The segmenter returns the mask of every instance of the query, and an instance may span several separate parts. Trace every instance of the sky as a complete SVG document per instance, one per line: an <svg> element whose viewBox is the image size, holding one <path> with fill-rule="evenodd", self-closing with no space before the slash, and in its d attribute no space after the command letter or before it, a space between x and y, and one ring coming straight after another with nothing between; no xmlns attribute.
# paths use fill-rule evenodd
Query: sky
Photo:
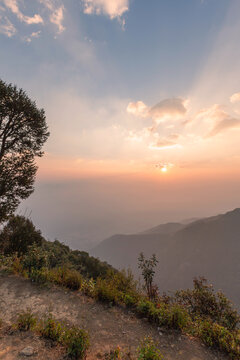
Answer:
<svg viewBox="0 0 240 360"><path fill-rule="evenodd" d="M22 204L18 211L30 217L48 239L57 238L76 248L90 248L96 242L115 233L137 232L160 223L194 217L210 216L240 206L239 186L240 176L240 69L239 65L240 45L239 0L26 0L0 0L0 77L7 82L11 82L24 89L40 108L44 108L51 135L44 149L45 154L38 162L39 167L34 194Z"/></svg>

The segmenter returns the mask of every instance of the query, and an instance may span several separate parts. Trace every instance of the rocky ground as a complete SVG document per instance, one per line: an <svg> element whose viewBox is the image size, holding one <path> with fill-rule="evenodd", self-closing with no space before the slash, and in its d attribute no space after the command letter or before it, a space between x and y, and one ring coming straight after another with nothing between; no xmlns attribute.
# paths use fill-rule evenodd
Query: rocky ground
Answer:
<svg viewBox="0 0 240 360"><path fill-rule="evenodd" d="M43 360L63 360L64 352L60 346L54 346L31 332L23 333L9 331L9 325L15 322L18 313L29 308L35 313L41 316L50 310L57 319L72 325L76 325L87 330L90 335L91 346L87 356L88 360L103 358L103 354L118 346L126 352L132 354L132 358L140 341L148 334L158 343L165 360L225 360L229 358L221 354L211 350L197 340L188 337L177 332L171 332L156 327L150 324L144 319L139 319L129 311L116 307L110 307L96 302L92 299L75 292L61 289L53 286L49 287L41 287L32 283L28 280L16 276L0 274L0 317L4 323L0 336L0 359L13 360L27 357L21 352L26 349L33 353L28 358Z"/></svg>

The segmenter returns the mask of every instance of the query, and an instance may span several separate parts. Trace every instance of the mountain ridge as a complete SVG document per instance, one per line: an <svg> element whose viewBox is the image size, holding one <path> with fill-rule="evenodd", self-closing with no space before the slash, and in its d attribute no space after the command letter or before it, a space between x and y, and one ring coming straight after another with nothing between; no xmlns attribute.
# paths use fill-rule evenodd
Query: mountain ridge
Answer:
<svg viewBox="0 0 240 360"><path fill-rule="evenodd" d="M115 235L103 241L90 252L92 254L118 268L130 267L137 277L139 274L137 263L138 254L141 252L148 256L155 252L159 260L159 269L156 275L156 281L162 291L174 290L181 287L185 288L191 286L193 277L198 276L204 276L210 280L217 288L222 289L238 306L240 303L240 207L225 213L197 220L185 225L178 223L172 223L162 224L153 228L137 234L123 235ZM158 227L161 232L165 227L169 231L169 224L179 224L179 230L154 233Z"/></svg>

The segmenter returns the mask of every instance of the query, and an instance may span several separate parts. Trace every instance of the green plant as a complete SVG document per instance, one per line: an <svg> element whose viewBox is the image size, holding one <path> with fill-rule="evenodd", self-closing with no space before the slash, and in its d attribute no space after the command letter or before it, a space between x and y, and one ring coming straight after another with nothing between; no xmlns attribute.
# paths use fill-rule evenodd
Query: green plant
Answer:
<svg viewBox="0 0 240 360"><path fill-rule="evenodd" d="M202 277L194 279L194 288L192 289L183 290L176 292L176 300L179 304L184 306L188 311L192 315L193 319L197 317L205 318L209 318L212 320L217 322L222 325L231 330L235 329L238 325L240 321L240 318L237 312L233 307L230 301L221 292L215 293L213 287L207 283L206 279Z"/></svg>
<svg viewBox="0 0 240 360"><path fill-rule="evenodd" d="M110 283L105 279L98 278L96 283L95 292L95 296L97 299L97 300L108 303L108 304L113 305L118 303L122 297L122 293L116 289L112 283Z"/></svg>
<svg viewBox="0 0 240 360"><path fill-rule="evenodd" d="M187 327L191 320L191 319L187 311L179 305L173 304L168 307L168 319L167 324L170 328L179 329L179 330L183 329Z"/></svg>
<svg viewBox="0 0 240 360"><path fill-rule="evenodd" d="M110 350L110 352L105 354L104 357L105 360L121 360L123 355L121 352L121 350L119 346L113 350Z"/></svg>
<svg viewBox="0 0 240 360"><path fill-rule="evenodd" d="M41 150L49 135L47 128L45 113L43 109L38 109L35 102L30 99L24 91L11 84L8 84L1 80L0 81L0 175L0 223L6 219L9 215L13 214L22 199L26 199L34 190L33 186L37 169L35 162L35 158L44 155Z"/></svg>
<svg viewBox="0 0 240 360"><path fill-rule="evenodd" d="M240 357L240 341L237 332L232 332L224 327L216 323L214 323L210 320L205 320L200 322L199 327L199 335L205 344L211 347L216 347L225 352L229 354L232 358L237 359Z"/></svg>
<svg viewBox="0 0 240 360"><path fill-rule="evenodd" d="M163 357L160 351L157 347L152 338L150 337L145 337L138 348L138 355L137 360L163 360Z"/></svg>
<svg viewBox="0 0 240 360"><path fill-rule="evenodd" d="M0 239L1 249L4 254L13 254L17 253L18 256L25 254L28 250L28 247L34 244L40 246L42 242L43 238L42 238L40 230L37 230L31 220L22 216L18 215L16 216L12 215L9 220L0 233Z"/></svg>
<svg viewBox="0 0 240 360"><path fill-rule="evenodd" d="M91 278L92 279L87 280L89 279L83 279L81 289L84 294L88 296L93 297L95 296L95 285L96 285L95 281Z"/></svg>
<svg viewBox="0 0 240 360"><path fill-rule="evenodd" d="M89 337L87 332L81 329L74 327L65 330L64 339L63 337L63 342L67 347L67 353L70 358L75 359L85 359L86 357L86 353L88 349L90 344L89 341Z"/></svg>
<svg viewBox="0 0 240 360"><path fill-rule="evenodd" d="M58 342L61 342L62 340L63 333L64 333L62 324L56 320L50 312L49 312L44 319L40 322L39 327L39 331L42 336L47 339Z"/></svg>
<svg viewBox="0 0 240 360"><path fill-rule="evenodd" d="M125 294L123 300L126 306L130 308L134 307L135 306L137 302L136 298L135 298L132 296L128 294Z"/></svg>
<svg viewBox="0 0 240 360"><path fill-rule="evenodd" d="M141 269L143 278L145 283L145 286L149 299L155 299L157 296L157 287L153 285L153 279L155 274L155 270L154 270L158 262L158 261L155 254L154 253L150 259L145 259L144 254L140 253L138 260L138 267Z"/></svg>
<svg viewBox="0 0 240 360"><path fill-rule="evenodd" d="M29 246L28 251L23 257L22 261L23 267L23 268L27 270L30 278L33 280L37 279L38 273L40 271L48 266L48 253L39 246L36 244L32 244L34 245Z"/></svg>
<svg viewBox="0 0 240 360"><path fill-rule="evenodd" d="M15 324L14 325L18 330L23 331L27 331L32 329L36 326L37 322L37 319L29 308L27 310L21 313L19 313Z"/></svg>
<svg viewBox="0 0 240 360"><path fill-rule="evenodd" d="M48 271L48 280L62 286L64 286L72 290L76 290L80 289L83 281L83 279L81 275L78 271L66 268L67 267L61 267L63 268L57 267L59 268L55 268Z"/></svg>

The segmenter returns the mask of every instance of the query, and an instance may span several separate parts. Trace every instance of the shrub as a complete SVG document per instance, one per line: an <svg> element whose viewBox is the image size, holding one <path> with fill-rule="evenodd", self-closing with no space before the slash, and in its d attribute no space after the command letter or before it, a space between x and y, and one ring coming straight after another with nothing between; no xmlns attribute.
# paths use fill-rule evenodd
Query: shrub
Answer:
<svg viewBox="0 0 240 360"><path fill-rule="evenodd" d="M135 306L137 302L136 298L133 297L133 296L126 294L125 293L123 300L125 304L127 307L131 308Z"/></svg>
<svg viewBox="0 0 240 360"><path fill-rule="evenodd" d="M18 314L17 320L15 326L18 330L23 331L27 331L32 329L36 326L37 320L37 319L31 311L30 309L26 309L28 310L24 312Z"/></svg>
<svg viewBox="0 0 240 360"><path fill-rule="evenodd" d="M183 308L178 305L172 304L174 305L169 306L168 311L168 326L171 328L178 329L180 330L186 328L189 323L190 323L191 319L187 311Z"/></svg>
<svg viewBox="0 0 240 360"><path fill-rule="evenodd" d="M87 350L89 347L89 337L87 332L81 329L74 327L69 328L63 323L58 322L51 313L48 313L45 319L42 320L39 325L39 331L42 336L47 339L60 343L65 346L66 346L67 350L67 354L69 358L76 359L85 359Z"/></svg>
<svg viewBox="0 0 240 360"><path fill-rule="evenodd" d="M122 355L120 347L118 346L116 349L112 350L108 353L105 354L104 357L105 360L120 360L122 359Z"/></svg>
<svg viewBox="0 0 240 360"><path fill-rule="evenodd" d="M76 290L80 289L83 281L81 274L78 271L69 269L65 267L61 267L63 268L55 268L48 271L48 279L49 281L59 285L64 286L72 290Z"/></svg>
<svg viewBox="0 0 240 360"><path fill-rule="evenodd" d="M72 290L78 290L81 288L82 282L83 280L81 275L78 271L74 270L67 270L64 277L63 285Z"/></svg>
<svg viewBox="0 0 240 360"><path fill-rule="evenodd" d="M46 317L40 322L39 329L40 334L45 338L53 341L60 342L62 341L62 337L64 332L63 328L60 322L56 321L56 320L51 313L48 313Z"/></svg>
<svg viewBox="0 0 240 360"><path fill-rule="evenodd" d="M19 215L15 216L14 215L10 217L8 223L4 227L0 235L0 240L2 251L6 254L12 254L16 252L20 255L25 254L27 251L29 246L33 244L37 244L38 246L42 244L43 238L40 231L36 229L31 220Z"/></svg>
<svg viewBox="0 0 240 360"><path fill-rule="evenodd" d="M89 337L87 332L81 329L74 327L71 328L66 330L65 331L64 339L63 341L64 343L67 347L67 353L70 358L75 359L85 359L86 357L86 353L88 349L90 344L89 341Z"/></svg>
<svg viewBox="0 0 240 360"><path fill-rule="evenodd" d="M240 354L240 342L237 333L235 334L224 327L216 323L214 323L210 320L200 321L199 328L199 335L205 344L212 347L216 347L224 351L229 354L233 358L239 359Z"/></svg>
<svg viewBox="0 0 240 360"><path fill-rule="evenodd" d="M154 299L157 297L158 287L153 285L153 280L155 273L155 268L157 265L158 261L155 254L154 253L150 259L145 259L144 254L140 253L138 260L138 268L141 269L143 278L145 283L145 286L149 299Z"/></svg>
<svg viewBox="0 0 240 360"><path fill-rule="evenodd" d="M29 245L28 251L23 257L23 261L22 261L24 269L28 271L29 276L31 277L32 273L33 272L41 270L43 268L48 266L48 253L45 251L40 247L35 244L34 244L30 246Z"/></svg>
<svg viewBox="0 0 240 360"><path fill-rule="evenodd" d="M92 278L88 280L87 279L83 279L81 289L85 295L86 294L87 296L94 297L95 295L95 290L96 284L95 282Z"/></svg>
<svg viewBox="0 0 240 360"><path fill-rule="evenodd" d="M154 304L150 301L146 300L142 299L144 300L140 300L137 306L137 311L139 315L149 317L150 314L155 308Z"/></svg>
<svg viewBox="0 0 240 360"><path fill-rule="evenodd" d="M34 282L38 284L46 284L46 283L48 280L48 270L45 268L43 268L39 270L32 269L31 273L29 274L29 278Z"/></svg>
<svg viewBox="0 0 240 360"><path fill-rule="evenodd" d="M151 337L146 337L141 343L139 347L138 348L138 355L137 360L163 360L163 357L161 353L154 342Z"/></svg>
<svg viewBox="0 0 240 360"><path fill-rule="evenodd" d="M214 290L212 286L208 284L206 279L202 277L194 279L194 288L192 289L178 291L176 294L176 298L177 302L187 308L189 313L191 314L193 318L199 317L205 318L209 318L215 321L231 330L236 328L239 323L240 318L236 310L234 310L230 301L220 292L215 294Z"/></svg>
<svg viewBox="0 0 240 360"><path fill-rule="evenodd" d="M95 296L97 299L97 300L108 303L108 304L113 305L118 303L122 297L122 293L115 288L113 284L110 283L105 279L98 278L96 283L95 292Z"/></svg>
<svg viewBox="0 0 240 360"><path fill-rule="evenodd" d="M117 289L118 291L130 294L131 293L136 293L137 289L137 283L134 279L134 277L130 269L129 268L126 272L125 270L119 271L109 270L106 275L105 279Z"/></svg>

